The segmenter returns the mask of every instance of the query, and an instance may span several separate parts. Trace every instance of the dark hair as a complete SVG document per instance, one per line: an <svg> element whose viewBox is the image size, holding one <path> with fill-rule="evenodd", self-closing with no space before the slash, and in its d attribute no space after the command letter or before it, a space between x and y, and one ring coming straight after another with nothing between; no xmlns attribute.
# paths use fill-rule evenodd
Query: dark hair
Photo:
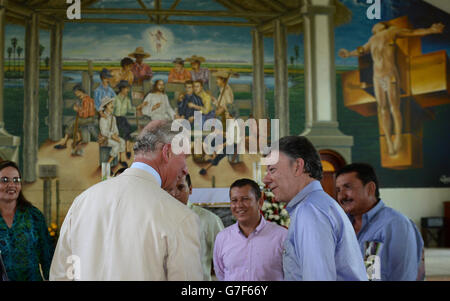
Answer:
<svg viewBox="0 0 450 301"><path fill-rule="evenodd" d="M130 65L134 64L134 62L131 58L127 57L126 57L122 59L120 63L122 68L128 65Z"/></svg>
<svg viewBox="0 0 450 301"><path fill-rule="evenodd" d="M189 188L190 186L191 188L192 184L190 174L186 174L185 178Z"/></svg>
<svg viewBox="0 0 450 301"><path fill-rule="evenodd" d="M235 187L243 187L248 185L251 186L251 187L256 198L256 200L259 200L261 196L261 191L259 185L254 181L250 179L246 178L241 178L243 179L239 179L232 183L230 187L230 191L231 193L231 189Z"/></svg>
<svg viewBox="0 0 450 301"><path fill-rule="evenodd" d="M375 196L377 200L380 200L379 187L378 180L374 169L370 164L364 163L353 163L348 165L347 165L340 169L336 174L336 179L339 175L344 174L350 173L352 172L356 172L358 180L359 179L365 185L371 181L375 183L376 187L375 192Z"/></svg>
<svg viewBox="0 0 450 301"><path fill-rule="evenodd" d="M320 181L322 178L323 172L320 157L317 151L313 145L306 137L302 136L287 136L279 139L279 151L283 153L289 157L293 160L300 158L304 160L304 172L308 174L313 178Z"/></svg>
<svg viewBox="0 0 450 301"><path fill-rule="evenodd" d="M22 192L22 187L21 187L17 200L17 209L23 211L27 208L32 207L32 205L25 197ZM20 177L22 178L22 176L19 168L15 162L6 160L0 162L0 171L4 169L4 168L11 167L15 168L18 172Z"/></svg>
<svg viewBox="0 0 450 301"><path fill-rule="evenodd" d="M193 85L194 82L192 80L189 80L185 81L184 85L186 86L187 85Z"/></svg>
<svg viewBox="0 0 450 301"><path fill-rule="evenodd" d="M155 80L155 81L152 88L151 93L159 92L158 91L157 86L158 82L163 81L161 82L165 82L161 79L159 79ZM165 92L164 90L163 93Z"/></svg>
<svg viewBox="0 0 450 301"><path fill-rule="evenodd" d="M81 91L81 92L86 94L86 93L80 84L78 84L74 86L72 90L73 94L74 93L77 91Z"/></svg>
<svg viewBox="0 0 450 301"><path fill-rule="evenodd" d="M195 83L200 83L201 87L203 87L203 81L201 80L196 80L192 82Z"/></svg>

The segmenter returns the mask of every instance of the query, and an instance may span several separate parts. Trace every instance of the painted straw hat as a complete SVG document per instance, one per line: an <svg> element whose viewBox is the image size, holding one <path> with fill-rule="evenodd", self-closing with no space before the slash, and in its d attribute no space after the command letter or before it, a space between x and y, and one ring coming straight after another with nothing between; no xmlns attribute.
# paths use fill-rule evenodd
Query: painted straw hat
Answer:
<svg viewBox="0 0 450 301"><path fill-rule="evenodd" d="M196 62L196 61L201 63L205 62L205 58L201 56L193 55L194 56L185 59L185 61L189 62L193 63L191 62Z"/></svg>
<svg viewBox="0 0 450 301"><path fill-rule="evenodd" d="M231 77L239 77L239 75L232 70L230 69L219 69L213 72L212 73L213 76L218 77L226 78Z"/></svg>
<svg viewBox="0 0 450 301"><path fill-rule="evenodd" d="M99 106L99 111L103 111L106 106L107 105L113 101L115 99L108 97L104 97L101 101L100 108Z"/></svg>
<svg viewBox="0 0 450 301"><path fill-rule="evenodd" d="M137 47L134 52L129 54L128 56L131 57L136 58L136 55L141 55L145 58L152 56L148 53L144 51L143 47Z"/></svg>

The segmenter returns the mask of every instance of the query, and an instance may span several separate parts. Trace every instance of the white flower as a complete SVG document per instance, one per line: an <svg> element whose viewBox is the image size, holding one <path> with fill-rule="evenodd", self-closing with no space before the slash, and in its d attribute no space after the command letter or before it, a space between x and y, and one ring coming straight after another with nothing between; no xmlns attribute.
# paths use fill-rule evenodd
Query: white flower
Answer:
<svg viewBox="0 0 450 301"><path fill-rule="evenodd" d="M274 220L280 220L280 216L276 215L274 216Z"/></svg>
<svg viewBox="0 0 450 301"><path fill-rule="evenodd" d="M269 217L270 220L274 219L275 216L272 214L270 214Z"/></svg>
<svg viewBox="0 0 450 301"><path fill-rule="evenodd" d="M286 209L282 209L280 213L283 217L284 216L288 217L289 215L288 211Z"/></svg>

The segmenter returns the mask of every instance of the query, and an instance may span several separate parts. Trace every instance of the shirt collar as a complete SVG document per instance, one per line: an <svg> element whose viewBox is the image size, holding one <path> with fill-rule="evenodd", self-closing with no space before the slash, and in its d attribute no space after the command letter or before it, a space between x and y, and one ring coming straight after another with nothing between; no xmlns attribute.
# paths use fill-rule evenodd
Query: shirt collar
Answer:
<svg viewBox="0 0 450 301"><path fill-rule="evenodd" d="M385 205L382 201L383 200L379 200L377 204L374 207L364 214L363 215L367 216L367 220L370 222L377 214Z"/></svg>
<svg viewBox="0 0 450 301"><path fill-rule="evenodd" d="M162 182L161 178L158 172L152 167L151 166L141 162L133 162L133 163L130 168L137 168L145 171L154 176L158 183L161 188Z"/></svg>
<svg viewBox="0 0 450 301"><path fill-rule="evenodd" d="M261 214L261 219L258 225L252 233L259 233L264 227L267 223L267 222L263 216ZM237 233L241 233L241 232L238 221L237 223L236 221L235 226L235 230Z"/></svg>
<svg viewBox="0 0 450 301"><path fill-rule="evenodd" d="M287 204L286 209L290 214L300 202L302 202L308 195L314 191L323 190L322 186L318 180L314 180L306 186Z"/></svg>

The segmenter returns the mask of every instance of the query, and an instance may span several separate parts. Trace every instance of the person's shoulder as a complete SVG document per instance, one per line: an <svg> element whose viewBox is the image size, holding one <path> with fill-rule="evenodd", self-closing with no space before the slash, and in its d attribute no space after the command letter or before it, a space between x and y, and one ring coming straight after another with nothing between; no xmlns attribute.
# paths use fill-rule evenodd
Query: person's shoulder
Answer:
<svg viewBox="0 0 450 301"><path fill-rule="evenodd" d="M27 212L34 217L45 220L45 218L43 214L38 208L33 205L27 207L25 207L25 211Z"/></svg>
<svg viewBox="0 0 450 301"><path fill-rule="evenodd" d="M384 221L383 223L387 225L388 224L394 223L399 224L405 224L409 225L411 223L410 222L409 218L400 212L392 208L385 205L380 211L378 214L379 218L380 218Z"/></svg>
<svg viewBox="0 0 450 301"><path fill-rule="evenodd" d="M266 227L272 232L282 235L286 235L288 231L286 228L279 225L273 222L267 221Z"/></svg>
<svg viewBox="0 0 450 301"><path fill-rule="evenodd" d="M236 231L237 223L235 223L231 225L226 227L217 234L217 238L222 239L222 240L227 238L228 237L235 231Z"/></svg>

